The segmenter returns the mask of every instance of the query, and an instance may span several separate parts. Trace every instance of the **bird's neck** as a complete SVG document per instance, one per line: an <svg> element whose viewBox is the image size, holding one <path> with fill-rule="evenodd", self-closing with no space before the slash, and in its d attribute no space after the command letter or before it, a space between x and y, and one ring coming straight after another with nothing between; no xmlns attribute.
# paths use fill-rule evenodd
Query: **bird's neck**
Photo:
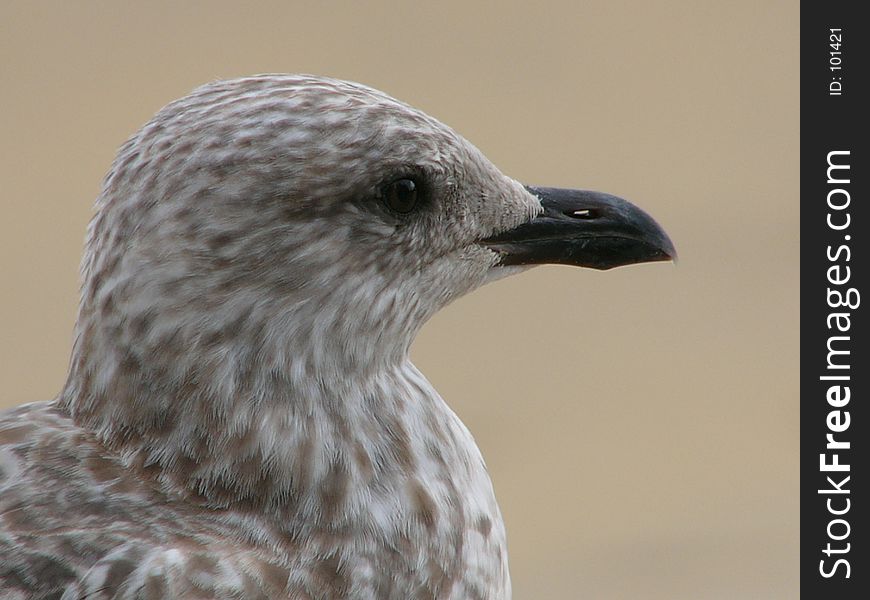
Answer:
<svg viewBox="0 0 870 600"><path fill-rule="evenodd" d="M346 551L382 565L385 554L402 556L411 571L424 564L440 573L493 572L504 589L508 583L504 529L486 468L470 433L405 356L415 328L400 320L368 319L369 329L381 325L380 336L350 336L338 320L332 330L296 330L286 324L317 322L303 319L248 320L240 325L212 314L211 322L230 324L214 330L169 327L176 311L165 310L160 326L148 320L148 304L142 313L127 317L121 326L83 311L78 324L70 375L58 403L81 427L89 430L126 465L177 501L197 504L219 518L253 518L259 529L275 532L277 543L306 544L308 555L328 555L339 538L354 546ZM360 326L358 312L346 311L355 326ZM379 344L365 346L373 338Z"/></svg>
<svg viewBox="0 0 870 600"><path fill-rule="evenodd" d="M371 512L372 493L385 493L384 502L394 501L396 491L404 492L421 476L471 478L473 473L450 473L450 464L485 473L478 451L467 430L417 369L407 360L397 364L359 374L346 373L293 379L278 373L250 372L245 387L212 388L210 398L185 399L183 394L203 391L178 387L174 404L139 397L122 408L139 407L141 414L134 422L118 426L118 410L111 420L73 411L76 421L89 428L127 463L153 477L171 493L214 508L243 508L299 522L309 520L339 522L360 510ZM143 405L153 401L164 409L161 413L146 410Z"/></svg>

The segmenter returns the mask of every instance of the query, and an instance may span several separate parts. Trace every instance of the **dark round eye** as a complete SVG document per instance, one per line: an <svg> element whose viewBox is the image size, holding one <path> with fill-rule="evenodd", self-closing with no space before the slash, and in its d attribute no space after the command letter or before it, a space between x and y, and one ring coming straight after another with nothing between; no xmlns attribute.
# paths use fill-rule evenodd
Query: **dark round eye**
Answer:
<svg viewBox="0 0 870 600"><path fill-rule="evenodd" d="M418 201L418 187L414 180L410 179L399 179L387 185L384 191L384 201L388 208L400 214L407 214L411 212L416 208Z"/></svg>

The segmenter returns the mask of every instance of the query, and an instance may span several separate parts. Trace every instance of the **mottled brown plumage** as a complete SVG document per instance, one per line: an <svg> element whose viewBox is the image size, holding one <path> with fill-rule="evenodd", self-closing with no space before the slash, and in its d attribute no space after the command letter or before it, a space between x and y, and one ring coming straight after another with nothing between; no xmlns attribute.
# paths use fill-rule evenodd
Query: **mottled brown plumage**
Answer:
<svg viewBox="0 0 870 600"><path fill-rule="evenodd" d="M470 144L441 123L377 91L356 84L308 76L269 75L208 84L163 109L122 147L104 183L88 233L81 300L69 378L56 401L22 406L0 416L0 597L14 598L507 598L510 594L504 528L484 463L469 432L408 359L408 349L422 323L452 299L518 268L498 266L507 251L503 237L489 245L488 238L529 222L544 210L540 199L501 173ZM415 181L418 202L407 215L390 208L384 196L392 181Z"/></svg>

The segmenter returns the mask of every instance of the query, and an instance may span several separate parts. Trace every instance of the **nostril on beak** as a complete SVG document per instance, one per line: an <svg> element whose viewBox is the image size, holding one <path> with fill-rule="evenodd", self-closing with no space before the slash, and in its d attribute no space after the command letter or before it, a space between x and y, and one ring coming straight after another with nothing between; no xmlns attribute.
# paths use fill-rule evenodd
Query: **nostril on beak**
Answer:
<svg viewBox="0 0 870 600"><path fill-rule="evenodd" d="M573 210L564 212L565 215L571 218L583 220L590 220L598 218L598 211L591 209L581 209L577 210Z"/></svg>

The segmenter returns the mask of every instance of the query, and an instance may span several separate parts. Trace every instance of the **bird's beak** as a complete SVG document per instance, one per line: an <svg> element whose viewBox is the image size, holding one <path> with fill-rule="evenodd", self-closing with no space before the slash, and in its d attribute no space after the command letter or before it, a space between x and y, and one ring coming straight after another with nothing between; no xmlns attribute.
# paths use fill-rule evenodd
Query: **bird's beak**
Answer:
<svg viewBox="0 0 870 600"><path fill-rule="evenodd" d="M565 264L604 270L635 263L676 260L676 252L672 242L664 231L647 213L624 199L608 194L591 191L536 187L527 186L527 190L540 199L544 210L534 219L515 228L496 235L480 242L501 256L499 265Z"/></svg>

